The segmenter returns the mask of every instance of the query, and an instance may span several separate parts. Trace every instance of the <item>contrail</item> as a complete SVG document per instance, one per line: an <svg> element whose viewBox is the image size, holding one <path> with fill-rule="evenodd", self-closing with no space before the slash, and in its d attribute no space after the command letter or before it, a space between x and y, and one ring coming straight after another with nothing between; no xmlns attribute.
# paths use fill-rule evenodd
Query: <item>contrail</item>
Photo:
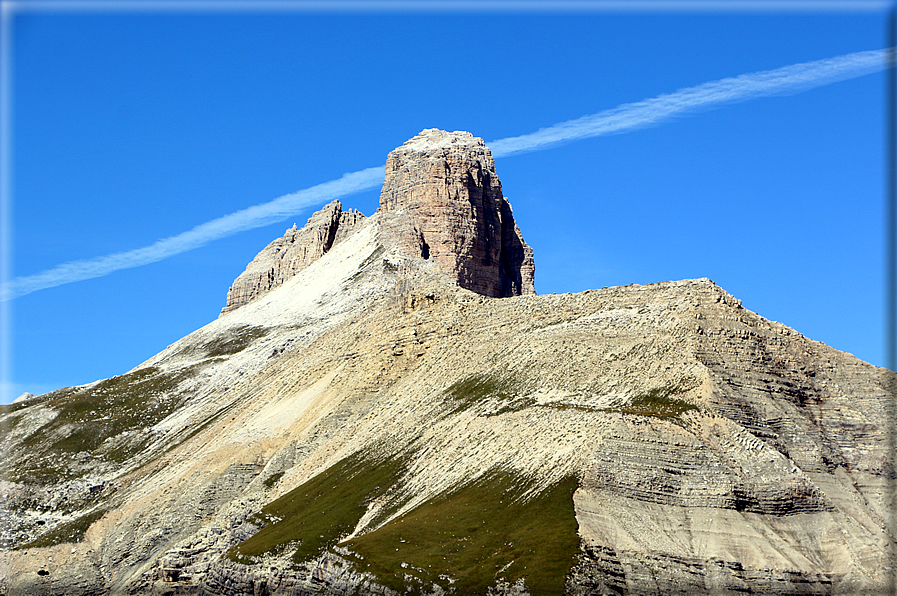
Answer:
<svg viewBox="0 0 897 596"><path fill-rule="evenodd" d="M765 96L793 94L813 88L877 72L895 64L895 48L859 52L816 61L796 64L772 70L757 72L705 83L637 102L624 104L611 109L554 125L526 135L501 139L488 144L494 156L499 157L543 149L563 142L624 132L657 124L672 118L730 103L734 103Z"/></svg>
<svg viewBox="0 0 897 596"><path fill-rule="evenodd" d="M3 292L4 301L40 290L77 281L100 277L115 271L152 263L182 253L236 233L278 222L313 205L345 196L376 186L383 182L384 170L381 166L345 174L341 178L282 196L269 202L244 209L199 225L190 230L171 237L159 240L149 246L96 258L64 263L34 275L15 278Z"/></svg>
<svg viewBox="0 0 897 596"><path fill-rule="evenodd" d="M586 138L620 133L659 124L670 119L723 105L766 96L791 94L877 72L890 67L895 63L895 48L861 52L713 81L560 123L529 134L501 139L487 143L494 156L499 157L544 149L565 142ZM383 182L384 171L381 165L346 174L342 177L212 220L180 234L160 240L145 247L95 258L64 263L34 275L18 277L7 283L0 293L0 299L9 300L43 289L106 275L115 271L153 263L237 233L277 222L299 213L311 206L375 187Z"/></svg>

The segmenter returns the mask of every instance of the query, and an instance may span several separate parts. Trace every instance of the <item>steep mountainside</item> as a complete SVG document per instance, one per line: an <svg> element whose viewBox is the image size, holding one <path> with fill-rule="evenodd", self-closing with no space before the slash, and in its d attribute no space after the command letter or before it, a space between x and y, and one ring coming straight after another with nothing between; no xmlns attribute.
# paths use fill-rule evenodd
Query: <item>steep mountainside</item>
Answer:
<svg viewBox="0 0 897 596"><path fill-rule="evenodd" d="M233 285L223 315L122 376L47 394L2 408L0 594L562 594L875 594L889 589L893 463L888 440L888 407L896 376L761 317L708 279L608 288L575 294L536 296L532 289L532 258L502 194L488 148L468 134L426 131L391 153L379 211L367 219L355 214L345 228L340 204L333 203L265 249Z"/></svg>

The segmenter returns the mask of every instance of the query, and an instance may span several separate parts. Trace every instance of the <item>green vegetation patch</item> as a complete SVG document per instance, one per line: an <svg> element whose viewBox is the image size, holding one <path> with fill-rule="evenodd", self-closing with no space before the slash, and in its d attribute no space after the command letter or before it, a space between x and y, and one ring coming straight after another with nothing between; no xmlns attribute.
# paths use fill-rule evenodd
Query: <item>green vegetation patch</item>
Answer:
<svg viewBox="0 0 897 596"><path fill-rule="evenodd" d="M452 413L462 411L484 402L491 401L496 404L496 409L486 412L487 416L498 415L503 413L522 410L535 404L535 399L525 396L523 384L517 378L501 378L487 374L476 374L456 382L446 390L446 395L451 398Z"/></svg>
<svg viewBox="0 0 897 596"><path fill-rule="evenodd" d="M329 547L336 545L340 538L353 531L371 501L383 495L398 479L404 466L398 458L377 461L360 452L343 460L266 506L249 521L258 524L267 524L257 534L228 551L228 557L237 562L249 564L256 562L254 558L267 553L281 555L295 548L291 558L296 564L312 559Z"/></svg>
<svg viewBox="0 0 897 596"><path fill-rule="evenodd" d="M564 594L564 583L579 551L578 525L575 518L572 495L579 484L575 477L566 478L526 501L521 499L530 484L510 472L496 471L484 479L426 503L375 531L350 540L345 545L359 556L356 561L359 570L373 573L382 584L402 593L428 593L434 583L463 595L483 594L498 581L513 583L523 577L530 594Z"/></svg>
<svg viewBox="0 0 897 596"><path fill-rule="evenodd" d="M0 422L0 431L9 432L13 430L19 423L24 417L24 413L19 415L11 415L6 418Z"/></svg>
<svg viewBox="0 0 897 596"><path fill-rule="evenodd" d="M620 409L621 413L643 416L650 416L665 419L677 417L684 412L691 410L699 410L698 406L670 396L682 393L688 390L678 385L669 385L664 387L656 388L635 397L627 404L623 405Z"/></svg>
<svg viewBox="0 0 897 596"><path fill-rule="evenodd" d="M258 339L265 336L269 330L268 328L245 325L231 329L227 334L220 336L205 346L207 357L215 357L231 355L241 352Z"/></svg>
<svg viewBox="0 0 897 596"><path fill-rule="evenodd" d="M88 472L82 465L77 473L67 473L73 455L85 452L108 461L123 462L143 449L150 440L149 434L142 431L169 416L184 403L186 396L176 391L178 384L195 374L195 366L172 373L164 373L153 367L149 367L103 381L89 388L64 392L41 401L41 406L57 410L57 416L24 439L22 445L33 450L33 454L11 474L16 481L50 483L72 478Z"/></svg>
<svg viewBox="0 0 897 596"><path fill-rule="evenodd" d="M14 403L8 404L0 404L0 416L12 414L17 412L31 405L36 402L28 400L25 402Z"/></svg>
<svg viewBox="0 0 897 596"><path fill-rule="evenodd" d="M65 543L69 543L82 542L86 531L93 523L99 519L106 513L106 509L98 509L59 526L29 542L14 547L14 550L47 547Z"/></svg>
<svg viewBox="0 0 897 596"><path fill-rule="evenodd" d="M72 387L67 387L44 394L18 403L4 404L0 404L0 416L14 413L26 408L47 402L51 400L61 398L76 393L79 389Z"/></svg>
<svg viewBox="0 0 897 596"><path fill-rule="evenodd" d="M264 480L265 487L271 488L275 484L283 477L284 473L283 471L274 474Z"/></svg>

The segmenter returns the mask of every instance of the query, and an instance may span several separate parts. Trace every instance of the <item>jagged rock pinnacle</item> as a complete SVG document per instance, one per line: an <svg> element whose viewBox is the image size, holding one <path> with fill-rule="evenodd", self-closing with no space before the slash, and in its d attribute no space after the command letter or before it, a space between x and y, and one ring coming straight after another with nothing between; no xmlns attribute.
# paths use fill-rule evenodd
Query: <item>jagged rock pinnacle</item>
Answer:
<svg viewBox="0 0 897 596"><path fill-rule="evenodd" d="M343 211L339 201L335 200L311 216L304 227L298 230L295 225L261 251L234 282L228 292L226 305L222 310L222 315L242 306L280 285L307 267L326 253L335 245L352 233L366 217L356 210Z"/></svg>
<svg viewBox="0 0 897 596"><path fill-rule="evenodd" d="M460 286L488 296L501 297L535 293L532 249L527 245L513 217L510 204L504 197L491 153L482 139L462 131L449 132L428 128L388 155L384 184L381 193L379 211L385 213L403 211L410 217L410 223L395 231L400 237L400 243L409 256L431 259L458 281Z"/></svg>
<svg viewBox="0 0 897 596"><path fill-rule="evenodd" d="M490 297L504 297L535 293L533 251L525 242L512 214L511 206L504 197L491 153L482 140L464 131L448 132L428 128L388 155L378 213L371 220L379 221L382 243L397 246L405 256L432 260L462 287ZM335 200L314 214L303 228L297 230L295 225L261 251L230 287L222 315L246 304L282 284L320 258L339 242L370 222L357 210L342 211L340 202Z"/></svg>

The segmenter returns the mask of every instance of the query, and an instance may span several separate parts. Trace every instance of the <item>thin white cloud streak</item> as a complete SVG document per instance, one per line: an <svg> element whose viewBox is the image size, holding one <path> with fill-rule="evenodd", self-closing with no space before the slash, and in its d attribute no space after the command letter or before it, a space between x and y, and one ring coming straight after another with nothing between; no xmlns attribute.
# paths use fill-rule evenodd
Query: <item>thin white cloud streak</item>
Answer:
<svg viewBox="0 0 897 596"><path fill-rule="evenodd" d="M315 205L378 186L383 182L384 168L380 166L346 174L338 179L282 196L272 201L244 209L199 225L188 231L156 242L149 246L96 258L64 263L53 268L34 275L15 278L5 289L2 299L7 300L22 296L36 291L69 283L103 276L116 271L146 265L202 246L219 239L244 231L275 223Z"/></svg>
<svg viewBox="0 0 897 596"><path fill-rule="evenodd" d="M554 125L529 134L497 140L488 144L494 156L499 157L539 150L565 142L587 138L621 133L658 124L673 118L729 104L766 96L791 94L880 71L894 64L894 48L861 52L713 81L637 102L625 104L611 109Z"/></svg>
<svg viewBox="0 0 897 596"><path fill-rule="evenodd" d="M544 149L562 143L585 138L621 133L661 123L670 119L723 105L765 96L794 93L880 71L894 64L894 48L862 52L709 82L565 122L525 135L496 140L488 144L494 156L499 157ZM96 258L65 263L34 275L18 277L7 284L0 293L0 300L5 301L43 289L103 276L116 271L156 262L240 232L275 223L315 205L375 187L383 182L384 171L382 166L346 174L339 179L314 186L210 221L178 235L163 239L145 247Z"/></svg>

